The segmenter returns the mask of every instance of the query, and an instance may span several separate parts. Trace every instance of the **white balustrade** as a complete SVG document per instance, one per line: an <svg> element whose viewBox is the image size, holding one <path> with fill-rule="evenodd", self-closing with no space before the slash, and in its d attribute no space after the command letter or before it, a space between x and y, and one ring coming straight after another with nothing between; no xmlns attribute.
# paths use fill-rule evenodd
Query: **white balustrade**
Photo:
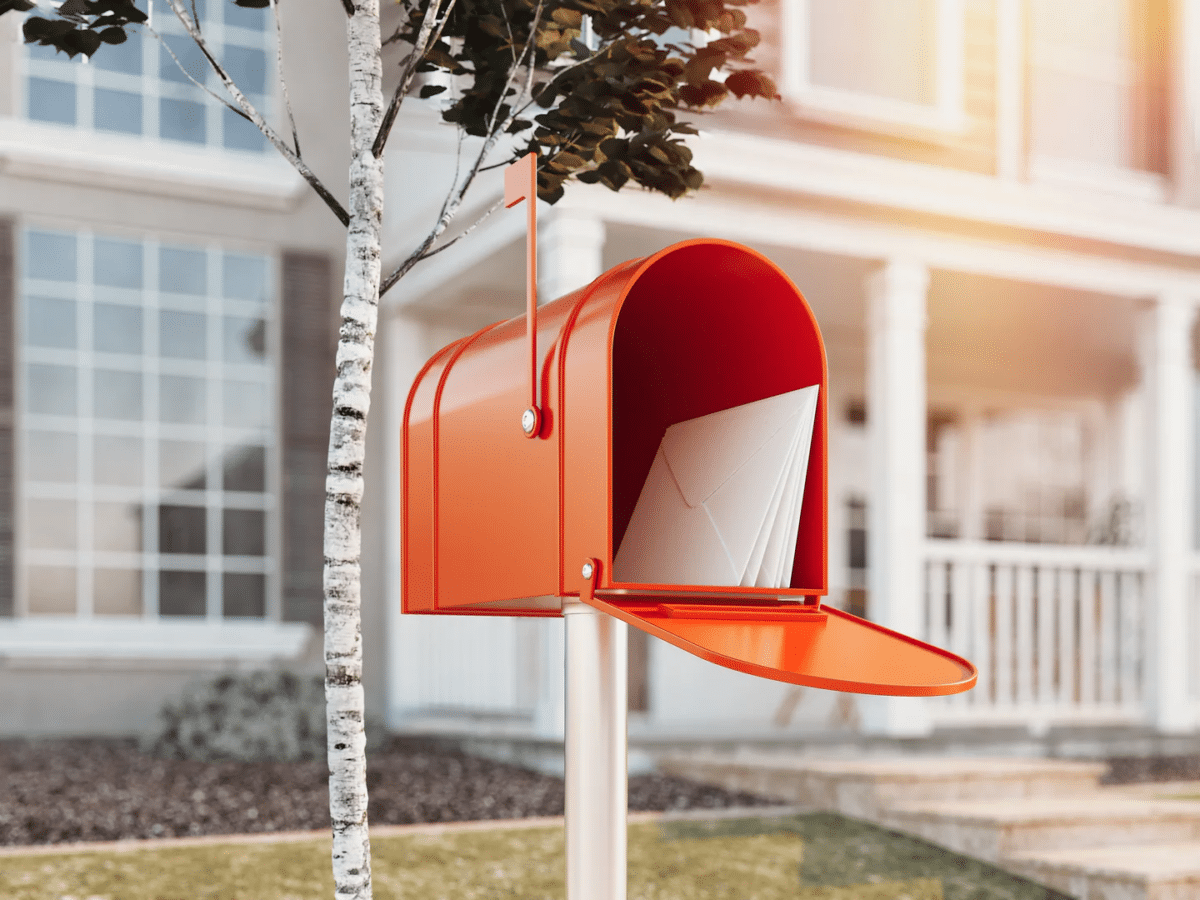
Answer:
<svg viewBox="0 0 1200 900"><path fill-rule="evenodd" d="M1144 719L1144 619L1148 613L1146 584L1148 560L1145 551L1102 547L1073 547L984 542L929 540L926 545L923 639L970 659L979 669L978 684L972 691L934 701L932 715L935 723L1012 722L1040 730L1054 724L1140 721ZM1192 694L1200 703L1200 689Z"/></svg>

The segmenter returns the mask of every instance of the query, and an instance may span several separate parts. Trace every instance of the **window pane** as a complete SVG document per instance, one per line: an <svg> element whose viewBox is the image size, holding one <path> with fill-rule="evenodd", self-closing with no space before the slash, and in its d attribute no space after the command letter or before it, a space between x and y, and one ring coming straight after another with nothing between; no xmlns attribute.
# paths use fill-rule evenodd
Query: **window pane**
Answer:
<svg viewBox="0 0 1200 900"><path fill-rule="evenodd" d="M160 46L159 52L160 62L159 74L164 80L178 83L191 84L188 75L201 84L205 84L208 68L208 64L201 50L188 35L164 35L165 47Z"/></svg>
<svg viewBox="0 0 1200 900"><path fill-rule="evenodd" d="M162 487L186 490L204 490L207 482L205 444L197 442L177 441L163 441L160 445L160 483Z"/></svg>
<svg viewBox="0 0 1200 900"><path fill-rule="evenodd" d="M223 144L226 149L243 150L253 152L263 152L266 147L266 141L259 129L251 122L226 107L222 110L223 122Z"/></svg>
<svg viewBox="0 0 1200 900"><path fill-rule="evenodd" d="M76 573L75 568L38 566L30 566L27 570L29 612L33 615L74 615L76 611Z"/></svg>
<svg viewBox="0 0 1200 900"><path fill-rule="evenodd" d="M76 97L74 84L34 77L29 77L28 82L29 119L68 125L74 125L76 121Z"/></svg>
<svg viewBox="0 0 1200 900"><path fill-rule="evenodd" d="M266 54L260 49L231 45L226 45L224 52L224 68L245 94L264 94L266 89Z"/></svg>
<svg viewBox="0 0 1200 900"><path fill-rule="evenodd" d="M42 549L75 549L77 541L76 526L76 505L74 501L54 499L27 499L25 505L25 514L23 526L28 544L31 548Z"/></svg>
<svg viewBox="0 0 1200 900"><path fill-rule="evenodd" d="M142 535L142 504L95 502L93 510L93 532L95 549L101 551L130 552L140 552L143 546Z"/></svg>
<svg viewBox="0 0 1200 900"><path fill-rule="evenodd" d="M94 95L94 125L96 129L121 133L138 134L142 133L142 96L128 92L96 88Z"/></svg>
<svg viewBox="0 0 1200 900"><path fill-rule="evenodd" d="M223 274L223 291L225 298L262 303L266 302L266 260L260 257L251 257L226 253L224 257Z"/></svg>
<svg viewBox="0 0 1200 900"><path fill-rule="evenodd" d="M265 512L257 510L225 509L223 519L223 554L234 556L265 556Z"/></svg>
<svg viewBox="0 0 1200 900"><path fill-rule="evenodd" d="M266 324L262 319L239 318L227 317L224 321L224 355L227 362L249 364L264 362L266 354Z"/></svg>
<svg viewBox="0 0 1200 900"><path fill-rule="evenodd" d="M28 431L25 435L25 476L31 481L72 483L77 478L77 436L71 433L40 431Z"/></svg>
<svg viewBox="0 0 1200 900"><path fill-rule="evenodd" d="M267 20L268 10L264 8L246 8L230 3L223 3L222 7L226 24L232 26L258 31L263 31L267 26Z"/></svg>
<svg viewBox="0 0 1200 900"><path fill-rule="evenodd" d="M26 274L31 278L59 281L74 281L76 277L76 241L74 235L45 232L29 232L27 238Z"/></svg>
<svg viewBox="0 0 1200 900"><path fill-rule="evenodd" d="M99 484L136 486L143 483L142 441L137 438L98 435L94 437L93 450L93 462L95 479Z"/></svg>
<svg viewBox="0 0 1200 900"><path fill-rule="evenodd" d="M204 424L206 419L205 410L206 381L202 379L178 376L160 376L160 420L168 423L191 424Z"/></svg>
<svg viewBox="0 0 1200 900"><path fill-rule="evenodd" d="M142 47L141 32L129 28L126 32L126 39L122 44L104 46L101 51L93 55L90 61L100 69L137 75L142 72Z"/></svg>
<svg viewBox="0 0 1200 900"><path fill-rule="evenodd" d="M57 415L74 415L76 410L76 371L74 367L37 364L31 364L26 367L27 379L26 389L27 395L27 406L30 412Z"/></svg>
<svg viewBox="0 0 1200 900"><path fill-rule="evenodd" d="M223 473L223 488L227 491L239 491L262 492L266 490L265 479L265 448L260 446L229 447L224 458Z"/></svg>
<svg viewBox="0 0 1200 900"><path fill-rule="evenodd" d="M102 352L141 355L143 347L142 324L142 311L140 307L100 303L96 303L93 308L93 334L95 350Z"/></svg>
<svg viewBox="0 0 1200 900"><path fill-rule="evenodd" d="M159 613L164 616L203 616L206 611L206 575L202 572L163 571L159 577Z"/></svg>
<svg viewBox="0 0 1200 900"><path fill-rule="evenodd" d="M223 609L225 617L251 617L260 618L265 615L265 575L230 573L223 576Z"/></svg>
<svg viewBox="0 0 1200 900"><path fill-rule="evenodd" d="M207 545L206 534L206 511L204 507L163 505L159 507L159 551L163 553L184 554L205 554Z"/></svg>
<svg viewBox="0 0 1200 900"><path fill-rule="evenodd" d="M100 285L136 289L142 287L143 249L141 243L97 238L94 242L94 277L96 284Z"/></svg>
<svg viewBox="0 0 1200 900"><path fill-rule="evenodd" d="M142 615L142 572L137 569L96 569L93 575L94 596L93 601L94 612L99 615Z"/></svg>
<svg viewBox="0 0 1200 900"><path fill-rule="evenodd" d="M159 342L161 355L167 357L197 359L204 359L206 355L206 318L203 314L162 311L160 315L160 327Z"/></svg>
<svg viewBox="0 0 1200 900"><path fill-rule="evenodd" d="M164 98L160 100L160 136L167 139L202 144L206 143L206 125L204 105L197 102L176 100Z"/></svg>
<svg viewBox="0 0 1200 900"><path fill-rule="evenodd" d="M206 262L206 253L201 250L163 247L159 254L159 290L175 293L203 296L207 291Z"/></svg>
<svg viewBox="0 0 1200 900"><path fill-rule="evenodd" d="M936 103L936 68L937 0L911 0L902 4L891 0L809 0L809 80L815 85L928 105Z"/></svg>
<svg viewBox="0 0 1200 900"><path fill-rule="evenodd" d="M136 372L97 370L94 374L94 413L96 418L124 420L142 420L142 375Z"/></svg>
<svg viewBox="0 0 1200 900"><path fill-rule="evenodd" d="M226 381L224 388L224 422L227 426L238 427L261 427L267 423L267 400L265 387L262 383L231 381Z"/></svg>
<svg viewBox="0 0 1200 900"><path fill-rule="evenodd" d="M76 347L76 303L72 300L41 297L29 297L26 302L25 336L27 345L48 347L71 348Z"/></svg>

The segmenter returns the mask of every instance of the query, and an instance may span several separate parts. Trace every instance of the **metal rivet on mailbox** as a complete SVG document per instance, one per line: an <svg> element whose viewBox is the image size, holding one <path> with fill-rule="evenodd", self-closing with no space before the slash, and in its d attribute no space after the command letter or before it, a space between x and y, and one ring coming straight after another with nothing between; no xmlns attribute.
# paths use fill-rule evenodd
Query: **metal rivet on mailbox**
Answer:
<svg viewBox="0 0 1200 900"><path fill-rule="evenodd" d="M592 563L588 562L583 565L582 570L582 575L585 579L589 579L593 576L594 568Z"/></svg>

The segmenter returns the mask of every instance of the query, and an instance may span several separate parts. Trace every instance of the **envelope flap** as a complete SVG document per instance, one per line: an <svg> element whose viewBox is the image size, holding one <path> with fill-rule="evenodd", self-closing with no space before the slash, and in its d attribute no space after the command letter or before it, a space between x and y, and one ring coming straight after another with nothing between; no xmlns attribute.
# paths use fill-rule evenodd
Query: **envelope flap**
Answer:
<svg viewBox="0 0 1200 900"><path fill-rule="evenodd" d="M688 505L696 506L704 502L801 410L808 394L819 389L814 385L674 424L666 429L661 446L668 467Z"/></svg>

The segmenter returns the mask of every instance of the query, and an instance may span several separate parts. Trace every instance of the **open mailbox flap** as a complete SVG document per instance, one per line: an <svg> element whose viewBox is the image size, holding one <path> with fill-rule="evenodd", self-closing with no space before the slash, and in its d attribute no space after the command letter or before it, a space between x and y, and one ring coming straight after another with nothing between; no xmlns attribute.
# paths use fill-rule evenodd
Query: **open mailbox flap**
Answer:
<svg viewBox="0 0 1200 900"><path fill-rule="evenodd" d="M902 696L934 696L958 693L973 688L978 676L974 665L951 653L832 608L790 601L746 604L698 603L691 600L597 596L586 585L580 598L593 607L710 662L753 675L796 684L837 691Z"/></svg>

